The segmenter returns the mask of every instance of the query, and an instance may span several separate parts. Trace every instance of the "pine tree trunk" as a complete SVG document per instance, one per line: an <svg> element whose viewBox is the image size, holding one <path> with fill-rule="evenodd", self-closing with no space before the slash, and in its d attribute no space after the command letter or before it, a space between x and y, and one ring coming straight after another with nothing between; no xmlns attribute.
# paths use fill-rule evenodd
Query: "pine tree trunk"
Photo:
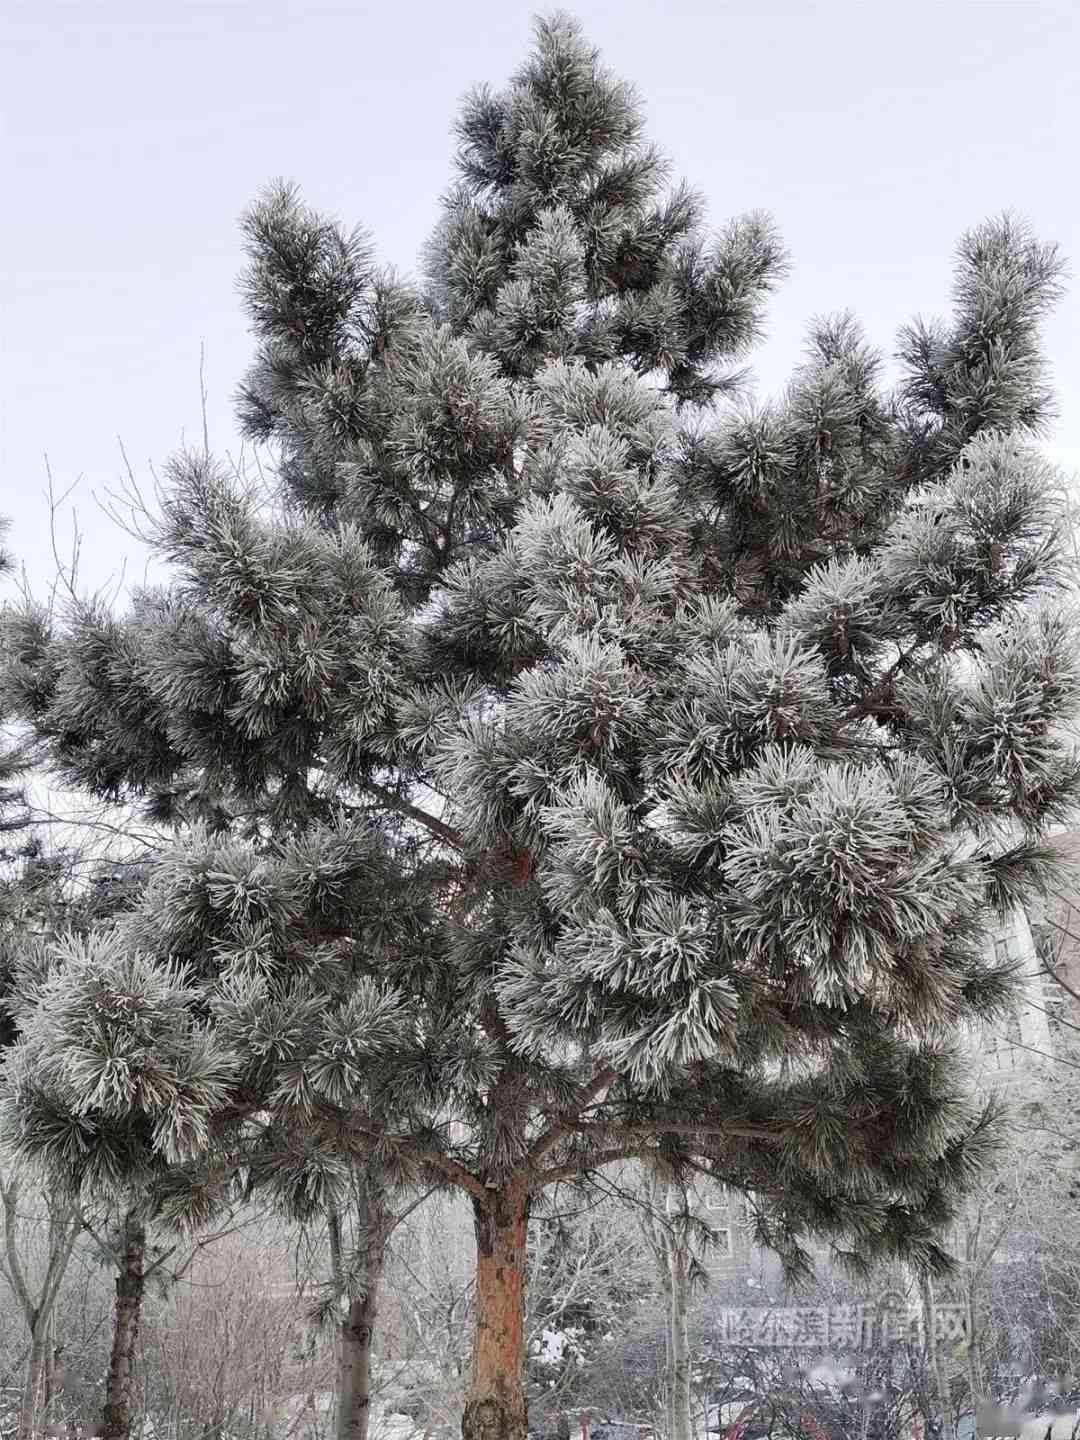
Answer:
<svg viewBox="0 0 1080 1440"><path fill-rule="evenodd" d="M146 1243L146 1224L134 1209L125 1216L120 1270L117 1277L112 1350L106 1385L106 1396L103 1411L103 1440L129 1440L134 1406L135 1354L143 1298Z"/></svg>
<svg viewBox="0 0 1080 1440"><path fill-rule="evenodd" d="M526 1242L528 1214L528 1193L525 1178L517 1175L499 1190L492 1189L486 1202L474 1201L474 1220L477 1245L475 1323L472 1378L463 1413L462 1440L527 1440L527 1413L524 1387Z"/></svg>
<svg viewBox="0 0 1080 1440"><path fill-rule="evenodd" d="M383 1242L380 1234L372 1239L362 1280L364 1291L351 1297L347 1314L340 1327L338 1358L336 1440L367 1440L370 1420L373 1339L377 1313L378 1287L383 1264Z"/></svg>
<svg viewBox="0 0 1080 1440"><path fill-rule="evenodd" d="M354 1276L345 1262L341 1221L337 1208L331 1204L327 1211L328 1236L333 1277L339 1299L347 1301L347 1311L339 1326L337 1351L335 1440L366 1440L371 1425L373 1347L378 1301L378 1291L392 1219L386 1210L378 1188L371 1185L370 1177L362 1174L353 1194L358 1250L363 1259L361 1274Z"/></svg>
<svg viewBox="0 0 1080 1440"><path fill-rule="evenodd" d="M39 1420L42 1416L49 1342L49 1331L48 1316L40 1318L32 1327L31 1342L20 1405L17 1440L32 1440L40 1429Z"/></svg>
<svg viewBox="0 0 1080 1440"><path fill-rule="evenodd" d="M670 1440L692 1440L691 1389L691 1360L689 1340L689 1278L685 1239L680 1233L669 1236L671 1269L671 1293L672 1297L670 1323L671 1375L671 1421Z"/></svg>

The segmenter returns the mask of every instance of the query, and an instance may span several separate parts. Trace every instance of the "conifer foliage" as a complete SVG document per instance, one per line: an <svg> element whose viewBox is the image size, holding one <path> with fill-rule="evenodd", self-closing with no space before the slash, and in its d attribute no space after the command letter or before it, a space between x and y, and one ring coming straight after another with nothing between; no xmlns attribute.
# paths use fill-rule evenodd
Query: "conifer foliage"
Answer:
<svg viewBox="0 0 1080 1440"><path fill-rule="evenodd" d="M853 1264L896 1253L932 1272L946 1263L937 1238L992 1144L991 1115L966 1096L955 1034L1008 1002L1011 978L984 951L986 927L1039 879L1041 831L1075 804L1080 772L1061 730L1080 698L1076 635L1044 602L1062 568L1051 471L1032 446L1049 412L1038 325L1060 290L1059 256L1009 216L978 226L959 245L949 320L902 333L899 386L885 389L879 359L849 315L817 322L786 393L770 406L729 399L786 261L769 221L753 214L708 234L701 203L644 139L641 105L564 16L539 22L531 54L506 90L476 92L460 112L457 172L415 286L377 267L370 242L309 211L290 187L274 187L247 213L244 291L258 348L239 400L246 433L271 445L281 486L272 504L204 455L181 455L170 468L155 542L177 578L118 616L89 605L56 626L27 611L7 623L5 691L45 741L60 777L101 797L135 796L181 832L138 909L109 940L145 976L183 964L200 1026L190 1065L230 1057L196 1088L152 1091L153 1058L134 1040L84 1048L65 1074L99 1097L119 1066L163 1153L199 1141L208 1109L252 1120L251 1174L300 1214L335 1204L356 1165L376 1165L391 1185L455 1185L472 1197L477 1239L475 1370L463 1426L468 1440L521 1440L526 1219L551 1185L628 1156L705 1172L753 1196L760 1236L799 1270L807 1237L829 1236ZM60 1144L28 1099L22 1134Z"/></svg>

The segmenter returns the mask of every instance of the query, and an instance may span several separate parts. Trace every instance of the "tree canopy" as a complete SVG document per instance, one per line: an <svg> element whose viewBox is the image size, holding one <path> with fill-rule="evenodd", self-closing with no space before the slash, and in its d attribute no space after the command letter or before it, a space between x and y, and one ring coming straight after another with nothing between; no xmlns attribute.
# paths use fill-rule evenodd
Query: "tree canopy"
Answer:
<svg viewBox="0 0 1080 1440"><path fill-rule="evenodd" d="M152 539L175 578L118 614L87 602L59 621L25 607L5 620L5 695L43 741L59 777L103 799L136 798L179 833L135 912L93 945L117 974L180 990L202 1027L184 1033L230 1057L208 1089L154 1089L154 1048L107 1026L64 1069L86 1096L64 1122L74 1135L110 1076L170 1159L204 1144L206 1107L250 1127L252 1173L300 1214L331 1201L352 1165L376 1162L396 1184L433 1180L466 1190L476 1207L479 1300L469 1437L523 1435L521 1320L525 1217L550 1185L627 1156L707 1173L753 1196L759 1235L799 1270L807 1236L829 1236L853 1264L897 1253L932 1271L947 1263L938 1239L992 1142L991 1113L967 1093L957 1034L1010 1003L1011 975L984 947L994 912L1020 902L1039 878L1045 826L1072 813L1080 772L1063 728L1080 698L1080 653L1071 622L1049 604L1064 564L1052 469L1033 447L1051 411L1038 326L1061 290L1061 257L1009 215L980 224L959 243L949 319L901 332L896 385L850 314L818 320L784 394L766 405L744 399L739 378L786 260L770 221L754 214L708 232L702 203L644 138L642 107L565 16L538 21L532 52L506 89L473 93L459 113L456 173L415 283L377 266L371 241L309 210L291 186L275 185L246 213L243 288L257 350L237 403L246 434L269 445L279 485L273 497L201 452L171 462ZM44 1125L46 1100L24 1092L25 1126Z"/></svg>

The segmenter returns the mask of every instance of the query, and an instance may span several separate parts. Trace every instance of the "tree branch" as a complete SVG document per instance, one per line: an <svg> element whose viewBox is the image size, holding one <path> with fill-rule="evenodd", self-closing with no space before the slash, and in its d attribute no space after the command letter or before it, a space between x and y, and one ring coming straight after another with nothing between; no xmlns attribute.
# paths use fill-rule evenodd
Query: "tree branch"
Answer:
<svg viewBox="0 0 1080 1440"><path fill-rule="evenodd" d="M888 695L891 688L901 671L907 663L922 647L924 642L917 642L907 650L900 653L894 663L868 692L854 705L847 710L841 718L841 725L873 715Z"/></svg>
<svg viewBox="0 0 1080 1440"><path fill-rule="evenodd" d="M783 1142L784 1135L759 1127L698 1125L669 1121L639 1126L582 1121L564 1115L559 1123L544 1134L530 1152L530 1165L545 1152L538 1149L541 1141L547 1142L544 1150L550 1150L559 1139L568 1134L591 1136L621 1143L541 1171L529 1188L541 1188L560 1180L571 1179L621 1159L641 1159L655 1148L650 1142L665 1134L714 1136ZM593 1098L602 1088L599 1075L589 1086Z"/></svg>
<svg viewBox="0 0 1080 1440"><path fill-rule="evenodd" d="M1051 978L1067 993L1080 1004L1080 993L1076 990L1057 973L1055 969L1048 964L1044 962L1041 968L1043 972Z"/></svg>
<svg viewBox="0 0 1080 1440"><path fill-rule="evenodd" d="M32 1331L37 1316L19 1261L16 1230L17 1220L17 1199L19 1191L19 1182L16 1176L6 1186L0 1181L0 1195L4 1208L5 1248L7 1277L23 1310L28 1325Z"/></svg>
<svg viewBox="0 0 1080 1440"><path fill-rule="evenodd" d="M777 1131L758 1127L705 1124L697 1124L664 1120L645 1125L605 1124L601 1122L580 1122L565 1120L564 1124L568 1130L576 1134L629 1138L634 1136L657 1137L664 1134L713 1136L764 1140L780 1142L786 1137Z"/></svg>
<svg viewBox="0 0 1080 1440"><path fill-rule="evenodd" d="M369 1119L367 1123L359 1115L342 1119L342 1127L346 1132L350 1131L367 1139L399 1145L409 1157L417 1163L438 1171L453 1183L486 1205L490 1203L490 1194L488 1188L464 1166L441 1151L432 1149L414 1150L408 1136L398 1136L381 1129Z"/></svg>
<svg viewBox="0 0 1080 1440"><path fill-rule="evenodd" d="M46 1315L50 1314L58 1296L74 1246L83 1227L82 1213L76 1205L69 1214L69 1218L59 1224L60 1234L58 1243L52 1244L52 1229L50 1225L50 1237L51 1251L38 1312Z"/></svg>
<svg viewBox="0 0 1080 1440"><path fill-rule="evenodd" d="M462 1165L438 1151L425 1151L417 1154L417 1160L422 1164L439 1171L460 1188L486 1207L490 1205L490 1191L481 1181Z"/></svg>
<svg viewBox="0 0 1080 1440"><path fill-rule="evenodd" d="M329 1204L326 1213L332 1281L336 1296L340 1297L344 1292L344 1272L342 1256L343 1252L340 1217L335 1205Z"/></svg>
<svg viewBox="0 0 1080 1440"><path fill-rule="evenodd" d="M170 1278L175 1282L179 1282L191 1267L201 1250L233 1233L237 1233L252 1223L258 1221L266 1210L257 1208L250 1218L226 1226L196 1240L178 1268L169 1271ZM144 1274L144 1278L150 1276L180 1249L178 1242L162 1255ZM230 1211L229 1218L231 1220L235 1212Z"/></svg>
<svg viewBox="0 0 1080 1440"><path fill-rule="evenodd" d="M116 1249L89 1224L84 1215L81 1220L82 1228L92 1239L108 1264L119 1266L121 1259L120 1252Z"/></svg>
<svg viewBox="0 0 1080 1440"><path fill-rule="evenodd" d="M525 1164L531 1169L546 1155L571 1128L570 1122L602 1094L617 1076L617 1071L611 1067L605 1067L585 1086L573 1110L563 1115L538 1137L529 1151Z"/></svg>
<svg viewBox="0 0 1080 1440"><path fill-rule="evenodd" d="M459 851L464 849L463 837L451 826L400 796L373 781L363 781L361 787L389 808L421 825L431 833Z"/></svg>
<svg viewBox="0 0 1080 1440"><path fill-rule="evenodd" d="M559 1182L580 1178L590 1172L621 1160L642 1159L650 1152L651 1147L642 1144L611 1148L588 1155L582 1155L577 1162L555 1166L540 1172L530 1184L530 1190L538 1190Z"/></svg>

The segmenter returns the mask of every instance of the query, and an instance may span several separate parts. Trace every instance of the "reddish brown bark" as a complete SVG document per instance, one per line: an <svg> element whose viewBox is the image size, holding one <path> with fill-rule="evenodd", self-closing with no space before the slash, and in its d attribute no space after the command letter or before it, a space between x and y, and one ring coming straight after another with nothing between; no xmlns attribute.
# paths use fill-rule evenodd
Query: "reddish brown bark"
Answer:
<svg viewBox="0 0 1080 1440"><path fill-rule="evenodd" d="M476 1308L472 1380L462 1419L463 1440L527 1440L527 1412L524 1386L526 1245L528 1212L528 1187L524 1176L515 1176L500 1189L491 1189L484 1201L473 1202L477 1249Z"/></svg>
<svg viewBox="0 0 1080 1440"><path fill-rule="evenodd" d="M528 884L532 876L533 868L533 857L531 851L527 849L516 849L511 852L511 867L513 884L518 888Z"/></svg>

